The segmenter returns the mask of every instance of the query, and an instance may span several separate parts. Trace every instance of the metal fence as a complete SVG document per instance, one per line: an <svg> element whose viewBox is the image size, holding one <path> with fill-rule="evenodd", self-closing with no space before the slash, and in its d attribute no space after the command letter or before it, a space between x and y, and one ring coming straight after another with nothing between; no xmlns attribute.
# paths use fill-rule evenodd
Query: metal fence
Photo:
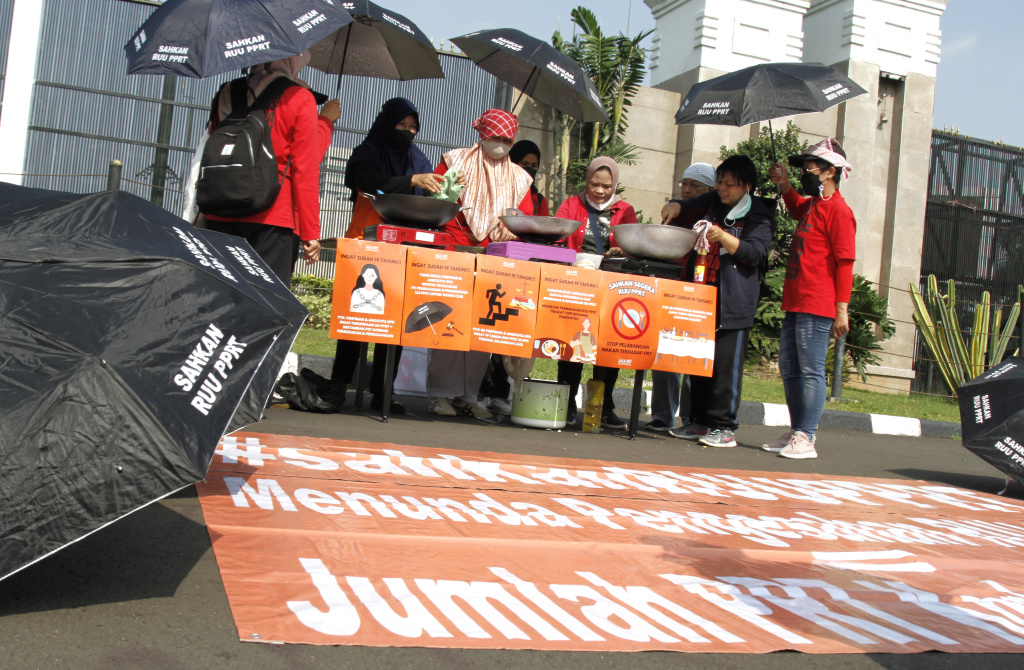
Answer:
<svg viewBox="0 0 1024 670"><path fill-rule="evenodd" d="M1009 305L1017 300L1017 285L1024 283L1024 150L939 131L933 131L928 196L921 264L921 288L933 273L941 284L953 279L957 293L957 311L963 327L969 329L974 319L974 304L980 301L983 292L988 291L994 305ZM937 383L935 373L928 375L928 363L919 361L915 390L925 390ZM919 359L928 358L927 352L919 341L916 352ZM1014 337L1007 348L1011 353L1019 346L1020 338Z"/></svg>
<svg viewBox="0 0 1024 670"><path fill-rule="evenodd" d="M45 2L30 121L24 185L73 192L99 191L106 187L107 166L113 158L123 161L122 187L181 215L183 206L182 182L209 115L210 101L220 85L240 73L232 73L204 80L127 74L123 45L154 8L153 4L122 0L40 0ZM416 143L436 164L445 150L471 144L477 137L469 124L489 107L508 107L511 101L509 88L462 56L442 53L440 57L446 79L398 82L356 77L339 77L308 69L300 75L316 90L340 98L342 114L321 172L321 203L323 236L341 236L351 219L351 204L342 180L348 156L365 135L383 102L396 95L411 99L420 110L422 128ZM0 0L0 31L9 26L13 0ZM320 277L333 274L333 253L311 270Z"/></svg>
<svg viewBox="0 0 1024 670"><path fill-rule="evenodd" d="M5 81L6 77L7 59L11 28L11 23L13 14L14 0L0 0L0 101L2 101ZM0 119L2 119L2 106L0 106Z"/></svg>

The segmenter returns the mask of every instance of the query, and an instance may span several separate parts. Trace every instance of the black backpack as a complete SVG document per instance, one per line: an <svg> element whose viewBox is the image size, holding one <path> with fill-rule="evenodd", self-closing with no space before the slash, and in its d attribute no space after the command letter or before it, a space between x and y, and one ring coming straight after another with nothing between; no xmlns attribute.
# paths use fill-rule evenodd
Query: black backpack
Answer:
<svg viewBox="0 0 1024 670"><path fill-rule="evenodd" d="M250 108L247 103L248 82L244 77L229 82L232 105L232 113L220 122L210 134L202 154L196 197L198 208L203 214L234 218L243 218L265 211L273 205L282 185L278 178L278 167L271 139L271 131L266 112L288 88L298 84L281 76L270 83Z"/></svg>

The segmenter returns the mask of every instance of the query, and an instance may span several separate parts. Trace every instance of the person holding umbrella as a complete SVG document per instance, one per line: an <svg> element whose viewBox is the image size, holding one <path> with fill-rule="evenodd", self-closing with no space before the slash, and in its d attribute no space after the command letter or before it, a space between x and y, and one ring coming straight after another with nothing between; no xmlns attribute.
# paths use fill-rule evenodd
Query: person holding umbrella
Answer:
<svg viewBox="0 0 1024 670"><path fill-rule="evenodd" d="M613 226L625 223L638 223L636 211L616 193L619 179L619 165L610 157L599 157L592 160L588 167L584 192L567 199L558 210L556 217L580 221L581 225L568 239L568 247L579 252L612 255L622 255L622 250L615 245ZM627 424L614 413L613 389L620 370L594 365L593 378L605 383L602 423L608 427L621 428ZM575 399L582 376L583 362L558 361L558 382L570 385L570 394L567 422L574 423L577 411Z"/></svg>
<svg viewBox="0 0 1024 670"><path fill-rule="evenodd" d="M286 78L297 84L285 89L273 107L271 125L271 139L277 163L281 190L272 206L263 212L245 218L230 218L206 215L206 227L211 230L243 237L283 283L290 285L293 268L298 256L300 245L307 263L317 262L320 250L319 166L330 144L334 123L341 116L337 100L329 101L318 115L314 95L298 79L298 74L309 61L309 53L305 53L254 67L247 80L248 90L247 99L250 105L278 78ZM214 127L232 112L231 83L223 85L214 99L210 128Z"/></svg>
<svg viewBox="0 0 1024 670"><path fill-rule="evenodd" d="M652 398L651 402L652 420L645 425L646 429L657 432L667 432L675 427L675 419L681 408L685 406L683 417L684 424L689 421L689 402L682 399L689 398L690 390L689 378L684 381L681 374L654 370L652 374ZM707 163L692 163L685 171L679 183L681 199L686 200L700 196L715 189L717 180L715 168Z"/></svg>
<svg viewBox="0 0 1024 670"><path fill-rule="evenodd" d="M346 167L345 184L352 191L353 215L345 236L360 239L365 227L381 223L381 219L367 198L361 197L361 193L398 193L422 195L439 192L441 177L433 173L430 159L413 143L420 129L420 117L414 104L405 98L397 97L385 102L364 141L353 150ZM339 338L331 377L333 394L340 405L346 389L350 383L359 359L360 343ZM385 345L375 345L370 384L372 410L382 410L385 358ZM392 414L404 414L404 405L394 400L389 408ZM395 360L400 360L402 348L397 346ZM397 376L398 366L394 365L393 378Z"/></svg>
<svg viewBox="0 0 1024 670"><path fill-rule="evenodd" d="M792 459L816 459L815 435L826 397L825 366L830 333L839 338L849 332L848 305L853 285L853 265L856 255L856 222L852 211L839 191L840 177L848 179L852 169L840 144L834 138L826 138L804 154L789 157L790 166L800 169L800 183L807 197L800 196L793 188L785 166L778 162L770 169L769 178L778 185L789 213L799 222L791 244L783 291L782 308L786 313L781 331L779 361L791 424L790 429L773 443L763 445L764 450Z"/></svg>
<svg viewBox="0 0 1024 670"><path fill-rule="evenodd" d="M492 109L483 113L472 125L481 139L473 147L457 149L445 153L435 171L439 176L447 173L449 168L458 170L460 179L465 183L459 202L468 207L445 225L445 231L453 236L453 245L485 246L491 241L508 241L516 238L498 219L508 209L517 207L526 215L534 213L530 190L532 179L526 171L511 160L509 154L518 130L518 122L515 116L503 110ZM427 390L430 397L429 410L437 415L454 416L459 410L482 420L493 420L493 415L479 404L479 392L490 358L489 353L430 350L428 359Z"/></svg>
<svg viewBox="0 0 1024 670"><path fill-rule="evenodd" d="M735 433L742 388L743 369L749 337L760 296L760 267L767 257L772 238L775 201L754 196L752 192L758 180L757 169L750 157L742 155L728 157L717 169L716 190L693 199L667 202L660 215L674 224L690 228L700 233L695 249L690 253L683 275L691 281L717 286L715 357L712 377L691 376L691 405L689 422L681 428L668 430L673 437L694 440L711 447L736 447Z"/></svg>

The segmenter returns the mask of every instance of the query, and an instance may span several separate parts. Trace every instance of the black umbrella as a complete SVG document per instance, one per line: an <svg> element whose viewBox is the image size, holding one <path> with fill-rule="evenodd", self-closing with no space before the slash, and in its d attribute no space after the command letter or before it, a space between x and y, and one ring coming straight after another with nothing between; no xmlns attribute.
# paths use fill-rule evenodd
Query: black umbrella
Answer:
<svg viewBox="0 0 1024 670"><path fill-rule="evenodd" d="M961 419L963 446L1007 475L1007 482L1011 478L1024 485L1024 358L1013 356L957 389Z"/></svg>
<svg viewBox="0 0 1024 670"><path fill-rule="evenodd" d="M709 124L741 126L768 120L788 116L823 111L867 91L835 69L819 63L768 63L749 67L696 84L691 87L675 117L676 124ZM774 137L772 133L773 151L774 155Z"/></svg>
<svg viewBox="0 0 1024 670"><path fill-rule="evenodd" d="M322 38L352 21L351 15L336 2L304 0L168 0L152 13L124 47L128 60L128 74L168 75L202 78L300 54Z"/></svg>
<svg viewBox="0 0 1024 670"><path fill-rule="evenodd" d="M242 238L207 230L197 231L209 244L227 258L236 272L248 282L267 303L269 308L274 310L288 322L290 329L277 338L253 379L228 427L228 432L232 432L262 419L264 409L276 383L283 363L309 313L307 309Z"/></svg>
<svg viewBox="0 0 1024 670"><path fill-rule="evenodd" d="M414 23L405 17L366 0L344 1L343 6L354 16L354 21L320 40L309 49L311 56L309 66L325 72L339 74L339 90L341 75L363 76L393 80L406 80L444 77L437 52L430 40Z"/></svg>
<svg viewBox="0 0 1024 670"><path fill-rule="evenodd" d="M434 301L430 301L422 304L413 309L407 317L405 327L405 332L410 333L417 332L429 327L435 336L435 344L438 340L438 336L434 326L452 313L453 308L445 303Z"/></svg>
<svg viewBox="0 0 1024 670"><path fill-rule="evenodd" d="M545 103L573 117L586 122L606 122L610 120L595 86L577 62L545 42L517 30L505 28L472 33L451 39L478 66L539 102Z"/></svg>
<svg viewBox="0 0 1024 670"><path fill-rule="evenodd" d="M198 232L167 211L121 191L79 196L55 194L49 200L36 190L0 187L0 563L1 578L139 508L204 477L217 443L273 345L290 327Z"/></svg>

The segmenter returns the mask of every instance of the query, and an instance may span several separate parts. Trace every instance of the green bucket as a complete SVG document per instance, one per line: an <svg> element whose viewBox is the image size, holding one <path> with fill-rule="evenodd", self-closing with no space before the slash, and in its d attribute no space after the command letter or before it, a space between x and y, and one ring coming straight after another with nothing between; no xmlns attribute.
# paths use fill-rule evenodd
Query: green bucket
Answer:
<svg viewBox="0 0 1024 670"><path fill-rule="evenodd" d="M526 379L522 383L522 389L513 395L511 422L522 426L550 429L565 428L569 398L569 385L547 380Z"/></svg>

